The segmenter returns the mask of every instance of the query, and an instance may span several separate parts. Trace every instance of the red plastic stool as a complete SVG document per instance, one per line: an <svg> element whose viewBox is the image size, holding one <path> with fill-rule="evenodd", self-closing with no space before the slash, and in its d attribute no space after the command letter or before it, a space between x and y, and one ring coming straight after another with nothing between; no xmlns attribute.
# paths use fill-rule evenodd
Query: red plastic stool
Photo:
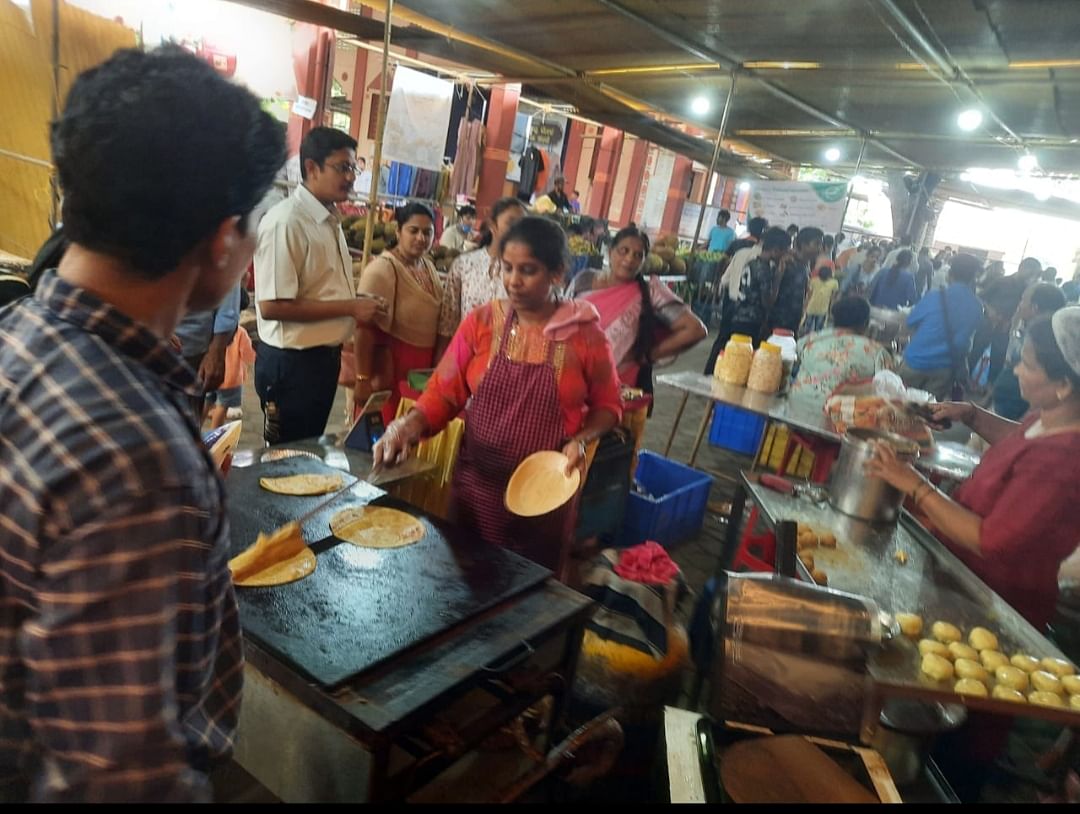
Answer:
<svg viewBox="0 0 1080 814"><path fill-rule="evenodd" d="M736 572L750 571L755 572L775 572L776 541L775 536L772 532L766 532L755 534L754 530L758 520L758 510L756 506L752 511L743 532L738 548L732 561L731 571Z"/></svg>
<svg viewBox="0 0 1080 814"><path fill-rule="evenodd" d="M821 484L827 481L832 467L839 454L840 448L835 442L791 432L788 437L787 445L781 462L777 472L779 476L784 476L796 448L802 448L814 456L814 463L810 476L811 482Z"/></svg>

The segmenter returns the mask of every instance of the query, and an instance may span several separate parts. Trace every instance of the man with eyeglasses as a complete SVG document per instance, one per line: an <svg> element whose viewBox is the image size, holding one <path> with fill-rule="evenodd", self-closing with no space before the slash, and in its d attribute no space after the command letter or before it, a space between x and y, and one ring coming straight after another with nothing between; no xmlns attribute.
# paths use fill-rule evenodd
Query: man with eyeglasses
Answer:
<svg viewBox="0 0 1080 814"><path fill-rule="evenodd" d="M347 200L357 176L356 141L344 132L320 126L306 135L300 149L302 184L286 199L269 210L260 224L255 259L256 300L260 343L255 368L255 385L265 414L264 435L269 444L318 437L323 433L335 397L342 344L352 336L358 322L367 324L386 303L371 297L357 298L352 273L352 263L336 204Z"/></svg>

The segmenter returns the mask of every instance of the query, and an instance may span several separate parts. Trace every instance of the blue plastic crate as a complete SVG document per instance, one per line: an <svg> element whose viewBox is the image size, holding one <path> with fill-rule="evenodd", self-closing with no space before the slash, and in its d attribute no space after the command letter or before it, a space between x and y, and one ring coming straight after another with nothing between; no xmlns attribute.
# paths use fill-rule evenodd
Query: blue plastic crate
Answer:
<svg viewBox="0 0 1080 814"><path fill-rule="evenodd" d="M658 542L666 547L684 540L698 532L703 525L712 479L709 475L644 449L639 455L635 479L647 495L632 490L628 498L620 543L625 546L632 546L647 540Z"/></svg>
<svg viewBox="0 0 1080 814"><path fill-rule="evenodd" d="M757 452L768 419L751 412L716 402L709 437L709 444L747 455L753 455Z"/></svg>

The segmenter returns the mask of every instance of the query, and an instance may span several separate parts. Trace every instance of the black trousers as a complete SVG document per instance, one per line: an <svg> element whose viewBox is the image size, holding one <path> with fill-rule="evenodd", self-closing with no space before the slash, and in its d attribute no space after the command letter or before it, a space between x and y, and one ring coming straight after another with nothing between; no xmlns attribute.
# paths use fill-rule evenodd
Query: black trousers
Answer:
<svg viewBox="0 0 1080 814"><path fill-rule="evenodd" d="M264 438L270 444L317 438L323 434L335 397L340 365L341 348L324 346L301 350L281 349L260 342L255 363L255 385L264 413Z"/></svg>

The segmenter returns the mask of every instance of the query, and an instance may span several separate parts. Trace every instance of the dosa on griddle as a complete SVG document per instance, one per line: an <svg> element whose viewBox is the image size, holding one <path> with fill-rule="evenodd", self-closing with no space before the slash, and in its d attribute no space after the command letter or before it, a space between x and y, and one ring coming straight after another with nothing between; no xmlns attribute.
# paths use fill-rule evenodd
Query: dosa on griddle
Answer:
<svg viewBox="0 0 1080 814"><path fill-rule="evenodd" d="M287 584L303 578L314 572L316 567L316 556L305 544L299 524L289 523L269 535L260 533L257 542L228 562L234 584L241 587L263 587Z"/></svg>
<svg viewBox="0 0 1080 814"><path fill-rule="evenodd" d="M260 478L259 483L260 487L268 491L279 494L299 496L309 496L325 494L338 491L344 487L345 483L344 478L337 474L299 474L289 476L270 478Z"/></svg>
<svg viewBox="0 0 1080 814"><path fill-rule="evenodd" d="M391 508L366 506L347 509L334 515L330 522L331 531L337 538L361 547L378 548L394 548L407 546L415 543L422 539L425 533L423 525L414 517L404 512Z"/></svg>

